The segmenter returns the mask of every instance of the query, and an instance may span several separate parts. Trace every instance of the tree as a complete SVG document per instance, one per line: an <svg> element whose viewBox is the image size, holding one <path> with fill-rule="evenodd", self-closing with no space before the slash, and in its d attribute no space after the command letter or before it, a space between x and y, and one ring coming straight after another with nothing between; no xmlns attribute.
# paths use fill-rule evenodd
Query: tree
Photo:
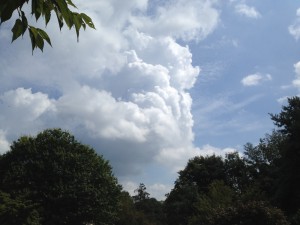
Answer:
<svg viewBox="0 0 300 225"><path fill-rule="evenodd" d="M174 189L169 193L166 200L164 205L168 224L179 225L184 225L188 224L189 219L197 213L197 209L195 208L195 204L198 200L200 195L206 194L209 192L209 188L212 183L217 180L221 180L225 181L226 176L225 173L224 161L221 157L213 155L211 156L205 156L207 157L199 156L195 157L189 160L185 168L179 172L179 178L176 180Z"/></svg>
<svg viewBox="0 0 300 225"><path fill-rule="evenodd" d="M70 30L74 26L78 40L79 37L79 32L81 28L86 28L86 25L92 28L95 28L93 23L90 17L83 13L71 11L69 7L77 8L74 3L70 0L31 0L31 15L33 15L37 21L42 17L45 22L46 27L51 18L51 13L55 13L58 23L60 30L65 23ZM23 9L24 3L29 4L30 0L2 0L0 3L0 25L5 22L11 19L14 12L16 12L18 16L12 29L12 42L21 36L28 30L29 36L31 40L32 48L32 52L36 47L43 51L44 44L44 40L51 46L51 42L49 37L47 33L43 30L39 28L33 26L29 24L24 10Z"/></svg>
<svg viewBox="0 0 300 225"><path fill-rule="evenodd" d="M133 199L135 203L138 202L140 202L146 199L149 199L149 195L150 195L146 190L146 186L142 183L141 182L138 188L133 191L138 194L134 195L136 196L133 196Z"/></svg>
<svg viewBox="0 0 300 225"><path fill-rule="evenodd" d="M187 184L192 185L196 185L200 192L207 193L210 184L215 180L226 180L225 172L225 168L223 159L219 156L211 155L213 156L205 156L207 157L199 156L193 158L193 159L189 160L187 165L184 170L179 172L179 177L175 183L175 189Z"/></svg>
<svg viewBox="0 0 300 225"><path fill-rule="evenodd" d="M135 209L133 200L127 191L122 191L120 199L120 205L119 218L117 222L116 221L116 225L139 225L137 222L137 213Z"/></svg>
<svg viewBox="0 0 300 225"><path fill-rule="evenodd" d="M279 170L279 174L276 185L276 192L275 199L278 205L284 209L290 217L294 215L300 208L300 189L299 185L300 181L300 138L300 98L298 97L288 98L288 106L283 106L280 113L275 115L271 114L271 118L276 126L278 126L279 130L282 134L286 135L286 140L282 149L282 156L280 165Z"/></svg>
<svg viewBox="0 0 300 225"><path fill-rule="evenodd" d="M251 175L251 183L252 194L251 199L255 198L257 200L267 200L273 202L276 189L276 181L279 175L279 170L282 160L283 150L287 140L286 135L285 135L278 131L274 130L271 134L266 134L264 138L261 138L257 146L253 146L252 144L248 143L244 146L244 153L246 162L248 166L248 170ZM249 189L247 195L251 192Z"/></svg>
<svg viewBox="0 0 300 225"><path fill-rule="evenodd" d="M6 225L15 224L34 225L38 225L42 224L40 222L41 218L40 218L38 213L35 209L36 205L29 200L23 199L20 197L15 198L11 198L10 194L0 191L0 224Z"/></svg>
<svg viewBox="0 0 300 225"><path fill-rule="evenodd" d="M121 189L112 173L109 163L100 156L90 147L82 144L75 140L74 136L65 131L58 129L49 129L40 133L35 137L23 136L13 143L10 151L0 156L0 190L3 194L2 201L6 202L5 207L11 207L12 204L17 206L13 208L23 215L23 219L33 218L43 224L47 225L58 224L69 224L80 225L88 223L99 224L113 224L117 218L119 199ZM1 214L0 221L7 221L0 224L26 224L26 220L19 223L14 223L15 215Z"/></svg>
<svg viewBox="0 0 300 225"><path fill-rule="evenodd" d="M219 211L231 206L233 203L234 192L229 186L225 185L223 181L217 180L216 180L209 185L209 190L207 194L205 194L199 195L197 202L194 205L196 209L196 213L189 220L189 225L206 224L214 224L214 223L216 216L215 214Z"/></svg>
<svg viewBox="0 0 300 225"><path fill-rule="evenodd" d="M243 203L239 203L233 206L225 208L218 209L215 211L213 219L205 225L254 225L252 224L261 225L290 225L283 213L280 209L270 206L263 202L252 201L252 202Z"/></svg>
<svg viewBox="0 0 300 225"><path fill-rule="evenodd" d="M250 176L249 170L244 159L239 156L238 152L232 152L234 153L230 153L226 154L224 162L226 178L225 181L237 194L242 194L248 187L250 183L250 179L251 175Z"/></svg>

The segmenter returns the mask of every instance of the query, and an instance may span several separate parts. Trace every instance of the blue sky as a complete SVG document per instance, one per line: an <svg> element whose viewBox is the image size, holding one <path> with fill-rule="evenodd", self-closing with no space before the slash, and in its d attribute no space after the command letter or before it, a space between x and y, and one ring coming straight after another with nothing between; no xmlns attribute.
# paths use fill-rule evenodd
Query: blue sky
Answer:
<svg viewBox="0 0 300 225"><path fill-rule="evenodd" d="M163 199L164 194L170 191L177 176L177 172L186 165L188 159L198 155L215 154L222 155L231 151L243 151L243 145L248 142L257 143L259 139L274 128L268 113L278 113L287 96L300 95L300 56L299 52L300 24L300 3L296 1L246 0L170 0L166 1L150 0L130 0L126 1L114 0L91 0L87 2L77 2L78 8L92 17L97 29L83 31L77 44L75 31L65 29L59 30L55 20L46 27L53 44L53 48L46 46L43 53L37 50L32 54L27 32L23 38L11 44L11 30L14 20L0 25L0 153L7 151L11 142L22 135L33 135L46 128L60 127L70 131L82 142L91 146L110 161L116 175L124 188L132 193L142 181L153 198ZM44 27L43 22L38 22L37 26Z"/></svg>

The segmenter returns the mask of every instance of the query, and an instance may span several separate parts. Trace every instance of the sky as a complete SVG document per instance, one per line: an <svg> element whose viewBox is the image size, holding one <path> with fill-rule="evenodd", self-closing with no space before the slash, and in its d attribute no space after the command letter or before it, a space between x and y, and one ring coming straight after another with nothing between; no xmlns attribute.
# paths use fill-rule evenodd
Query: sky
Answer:
<svg viewBox="0 0 300 225"><path fill-rule="evenodd" d="M36 49L32 55L30 41L26 32L23 38L11 43L11 31L15 18L1 25L0 30L0 154L9 150L10 143L23 135L35 135L46 128L59 128L70 131L79 141L92 147L106 159L110 161L113 171L123 188L133 194L139 183L145 183L150 196L161 200L173 187L179 171L184 168L189 159L201 155L215 154L224 156L226 152L238 151L243 153L243 145L249 142L254 144L275 128L268 113L278 113L288 97L300 95L300 2L292 0L283 1L265 0L129 0L100 0L74 1L80 11L89 15L93 20L97 30L89 29L81 32L78 43L75 31L64 28L60 31L54 17L46 29L53 47L45 46L43 53ZM38 21L37 26L45 28L43 21Z"/></svg>

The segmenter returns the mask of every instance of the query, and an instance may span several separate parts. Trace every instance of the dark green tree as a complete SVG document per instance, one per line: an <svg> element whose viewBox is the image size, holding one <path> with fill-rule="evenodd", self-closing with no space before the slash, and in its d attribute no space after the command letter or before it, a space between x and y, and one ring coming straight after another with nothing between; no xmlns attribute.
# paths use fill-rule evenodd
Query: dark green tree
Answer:
<svg viewBox="0 0 300 225"><path fill-rule="evenodd" d="M250 202L244 203L239 203L226 208L218 209L214 211L212 220L204 225L254 225L252 224L259 225L290 225L286 218L281 210L272 206L268 205L263 202L259 202L254 201Z"/></svg>
<svg viewBox="0 0 300 225"><path fill-rule="evenodd" d="M138 217L137 212L135 208L133 200L129 193L125 191L122 191L120 199L120 203L119 217L118 222L117 220L116 225L139 225L137 221L138 221L137 218Z"/></svg>
<svg viewBox="0 0 300 225"><path fill-rule="evenodd" d="M146 190L146 186L142 183L141 182L138 188L134 190L135 194L136 192L137 194L133 196L134 203L135 202L140 202L146 199L149 199L149 195L150 195Z"/></svg>
<svg viewBox="0 0 300 225"><path fill-rule="evenodd" d="M277 131L273 131L272 134L266 134L264 138L261 138L257 146L253 146L252 144L248 143L244 146L245 159L248 166L248 170L251 175L250 183L251 182L250 190L248 190L248 198L252 198L252 200L264 200L273 202L273 199L276 192L276 181L279 175L279 169L282 162L282 157L283 149L286 143L286 135L282 134L283 133ZM251 196L249 195L252 190Z"/></svg>
<svg viewBox="0 0 300 225"><path fill-rule="evenodd" d="M24 136L12 143L11 150L0 157L0 191L5 194L3 198L6 203L4 207L11 207L11 203L16 205L15 209L21 214L23 219L32 218L44 225L63 224L69 224L80 225L88 223L99 224L113 224L117 217L119 205L119 198L121 189L112 173L109 163L100 156L90 147L82 144L75 140L74 136L65 131L58 129L49 129L40 133L35 137ZM26 220L21 223L14 223L15 216L7 213L1 215L0 221L7 221L0 224L26 224Z"/></svg>
<svg viewBox="0 0 300 225"><path fill-rule="evenodd" d="M192 158L194 159L189 160L185 169L179 172L179 178L176 180L175 185L171 192L168 194L164 205L168 224L179 225L184 225L188 224L190 217L194 216L197 211L194 204L198 201L199 195L208 194L211 183L217 180L226 180L224 161L222 158L214 155L211 156L205 156L207 157L199 156Z"/></svg>
<svg viewBox="0 0 300 225"><path fill-rule="evenodd" d="M300 98L298 97L288 98L288 106L283 106L280 113L275 115L271 114L271 118L276 126L278 126L279 130L282 134L286 135L286 140L282 148L282 152L281 161L279 169L279 174L276 185L276 192L275 199L278 205L286 211L289 216L295 215L300 208L300 189L299 185L300 181L300 118Z"/></svg>
<svg viewBox="0 0 300 225"><path fill-rule="evenodd" d="M225 174L226 175L225 182L238 194L242 194L246 191L250 184L251 179L251 175L249 171L249 169L245 161L242 157L239 156L238 152L235 152L231 153L227 153L224 160Z"/></svg>
<svg viewBox="0 0 300 225"><path fill-rule="evenodd" d="M136 196L135 194L132 198L134 203L134 205L136 212L136 220L138 225L159 225L164 223L164 221L163 204L155 199L156 198L150 198L150 194L146 191L146 186L142 183L140 183L139 187L135 190Z"/></svg>
<svg viewBox="0 0 300 225"><path fill-rule="evenodd" d="M175 189L179 188L186 185L193 185L197 187L199 192L207 193L210 184L215 180L226 180L224 161L222 157L213 155L211 156L205 156L207 157L199 156L193 158L193 159L189 160L185 169L179 172L179 177L175 183Z"/></svg>
<svg viewBox="0 0 300 225"><path fill-rule="evenodd" d="M29 200L27 200L19 196L15 198L11 198L10 194L0 191L0 224L7 225L14 224L35 225L40 225L41 219L36 209L35 210L36 204Z"/></svg>
<svg viewBox="0 0 300 225"><path fill-rule="evenodd" d="M93 23L90 17L83 13L80 13L70 10L70 7L76 8L75 4L70 0L4 0L0 0L0 25L5 22L11 19L13 14L17 13L18 17L15 22L14 26L12 28L12 42L18 38L23 35L28 29L29 36L31 40L32 47L32 51L36 48L43 50L45 40L51 47L51 42L49 37L47 33L43 30L39 28L33 26L28 23L27 16L24 9L23 11L24 4L30 4L31 8L31 15L35 17L37 22L41 17L45 22L46 27L49 21L50 21L53 14L56 16L60 30L65 23L70 30L74 26L78 40L80 29L88 27L95 28Z"/></svg>
<svg viewBox="0 0 300 225"><path fill-rule="evenodd" d="M226 185L223 181L217 180L212 182L209 186L209 190L207 194L203 194L198 196L197 202L193 205L196 209L196 213L192 216L190 217L188 225L205 224L213 224L216 218L216 213L221 210L228 207L232 206L234 199L234 190L230 187Z"/></svg>

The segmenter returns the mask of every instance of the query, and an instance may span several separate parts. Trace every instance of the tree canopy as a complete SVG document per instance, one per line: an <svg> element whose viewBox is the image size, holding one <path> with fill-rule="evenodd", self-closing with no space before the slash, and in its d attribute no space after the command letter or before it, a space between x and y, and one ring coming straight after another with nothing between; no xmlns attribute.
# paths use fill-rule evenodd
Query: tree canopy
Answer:
<svg viewBox="0 0 300 225"><path fill-rule="evenodd" d="M244 147L244 154L242 155L236 152L228 154L224 157L212 155L213 156L198 156L188 161L187 165L183 170L179 172L179 176L175 183L174 187L168 195L164 205L167 221L171 225L192 225L201 224L205 225L270 224L287 224L296 225L300 224L300 190L299 186L300 180L300 97L288 98L288 104L284 106L279 114L270 114L272 119L277 127L271 134L266 134L264 138L261 138L256 146L248 142Z"/></svg>
<svg viewBox="0 0 300 225"><path fill-rule="evenodd" d="M90 147L82 144L75 140L74 136L65 131L58 129L50 129L39 133L36 137L24 136L20 138L12 144L10 151L0 156L0 200L1 204L0 217L0 224L6 225L13 224L43 224L47 225L60 224L76 224L80 225L89 223L98 224L114 224L117 218L120 193L121 189L112 173L109 163L100 156Z"/></svg>
<svg viewBox="0 0 300 225"><path fill-rule="evenodd" d="M91 18L84 13L81 13L70 10L70 7L77 8L75 4L70 0L14 0L6 1L2 0L4 1L0 1L0 25L5 22L10 20L15 12L18 16L11 30L12 32L12 42L21 36L28 30L28 31L32 46L32 52L36 47L43 51L45 40L52 47L51 41L47 33L43 30L39 28L33 26L28 23L27 16L23 8L25 3L31 5L31 15L35 17L37 22L41 17L44 20L46 27L51 19L52 14L55 14L60 30L65 23L70 30L74 26L78 40L79 36L79 32L81 28L85 29L87 25L92 28L95 28Z"/></svg>

